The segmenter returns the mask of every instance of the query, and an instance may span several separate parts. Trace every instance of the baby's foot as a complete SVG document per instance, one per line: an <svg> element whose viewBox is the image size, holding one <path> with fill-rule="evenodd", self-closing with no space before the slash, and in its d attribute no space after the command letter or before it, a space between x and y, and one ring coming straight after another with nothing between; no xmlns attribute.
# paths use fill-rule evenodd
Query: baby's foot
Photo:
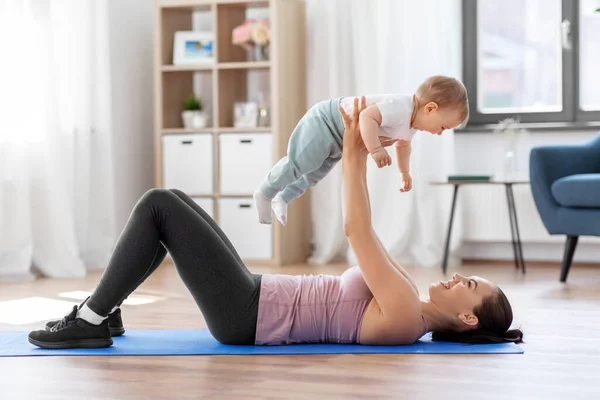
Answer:
<svg viewBox="0 0 600 400"><path fill-rule="evenodd" d="M272 200L271 207L278 221L284 226L287 224L287 210L288 204L278 195Z"/></svg>
<svg viewBox="0 0 600 400"><path fill-rule="evenodd" d="M272 224L271 205L271 199L267 198L259 189L253 195L254 200L256 209L258 214L259 223L264 224Z"/></svg>

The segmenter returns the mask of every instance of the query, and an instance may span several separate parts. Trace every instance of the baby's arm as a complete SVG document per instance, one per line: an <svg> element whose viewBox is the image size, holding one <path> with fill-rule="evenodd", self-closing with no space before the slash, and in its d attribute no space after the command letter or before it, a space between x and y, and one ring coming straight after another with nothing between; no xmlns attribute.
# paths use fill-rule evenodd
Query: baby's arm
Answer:
<svg viewBox="0 0 600 400"><path fill-rule="evenodd" d="M374 160L380 168L387 165L391 165L391 158L387 152L383 147L379 138L379 130L382 120L382 116L377 105L371 105L360 113L359 123L361 135L366 148Z"/></svg>
<svg viewBox="0 0 600 400"><path fill-rule="evenodd" d="M412 188L412 178L410 174L410 163L411 147L411 143L412 142L400 139L395 144L396 156L399 170L401 174L403 185L400 190L402 192L409 192Z"/></svg>
<svg viewBox="0 0 600 400"><path fill-rule="evenodd" d="M359 123L361 136L369 153L373 153L377 148L381 147L381 143L379 139L379 126L381 125L382 117L378 107L372 104L360 113Z"/></svg>
<svg viewBox="0 0 600 400"><path fill-rule="evenodd" d="M411 146L411 142L400 139L395 144L396 156L400 173L403 174L410 172L410 166Z"/></svg>

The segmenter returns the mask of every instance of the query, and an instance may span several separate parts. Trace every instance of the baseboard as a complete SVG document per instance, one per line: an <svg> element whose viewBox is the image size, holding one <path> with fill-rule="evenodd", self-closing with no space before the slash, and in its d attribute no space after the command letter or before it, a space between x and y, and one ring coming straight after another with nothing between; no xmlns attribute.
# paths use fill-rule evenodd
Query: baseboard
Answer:
<svg viewBox="0 0 600 400"><path fill-rule="evenodd" d="M469 241L464 242L460 250L460 254L465 261L470 259L485 260L514 260L512 244L510 242L506 243L494 242L477 242ZM555 243L522 243L523 254L526 261L560 262L563 256L564 244L558 245ZM600 245L591 243L579 243L575 252L573 262L600 264Z"/></svg>

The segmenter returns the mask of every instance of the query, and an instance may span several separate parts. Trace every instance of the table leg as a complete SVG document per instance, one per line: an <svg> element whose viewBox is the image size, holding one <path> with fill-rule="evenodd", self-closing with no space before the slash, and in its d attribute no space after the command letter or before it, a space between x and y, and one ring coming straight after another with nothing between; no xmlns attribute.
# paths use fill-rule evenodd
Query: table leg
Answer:
<svg viewBox="0 0 600 400"><path fill-rule="evenodd" d="M516 204L514 199L513 184L507 184L506 189L507 199L509 211L509 215L511 226L511 232L513 245L513 249L515 257L515 268L517 269L521 266L522 273L525 273L525 264L523 255L522 246L519 229L516 208Z"/></svg>
<svg viewBox="0 0 600 400"><path fill-rule="evenodd" d="M519 228L517 216L516 205L514 197L514 193L512 187L514 185L510 185L510 193L513 211L513 216L515 225L515 229L517 240L517 247L519 254L521 265L522 273L525 274L525 263L523 254L522 245Z"/></svg>
<svg viewBox="0 0 600 400"><path fill-rule="evenodd" d="M511 237L514 257L515 263L515 268L518 269L520 265L519 264L518 250L517 250L515 230L513 219L513 215L512 211L513 207L510 194L511 190L510 191L511 185L506 183L505 187L506 191L506 196L508 208L509 222L510 220Z"/></svg>
<svg viewBox="0 0 600 400"><path fill-rule="evenodd" d="M451 209L450 214L450 218L448 228L446 239L445 247L442 264L442 270L445 275L447 269L450 241L453 222L455 212L457 195L458 191L459 185L454 185L454 188Z"/></svg>

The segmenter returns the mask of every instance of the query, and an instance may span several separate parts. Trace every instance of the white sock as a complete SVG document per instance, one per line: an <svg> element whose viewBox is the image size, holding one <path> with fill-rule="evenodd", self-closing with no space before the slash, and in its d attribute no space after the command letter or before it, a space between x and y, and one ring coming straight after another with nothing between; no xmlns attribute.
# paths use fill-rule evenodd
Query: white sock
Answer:
<svg viewBox="0 0 600 400"><path fill-rule="evenodd" d="M110 312L110 314L114 313L119 307L118 305L114 307L113 308Z"/></svg>
<svg viewBox="0 0 600 400"><path fill-rule="evenodd" d="M278 221L284 226L287 224L287 209L288 205L278 194L272 201L271 206L274 213Z"/></svg>
<svg viewBox="0 0 600 400"><path fill-rule="evenodd" d="M267 198L263 193L258 190L253 195L254 200L256 209L258 214L259 223L264 224L272 224L271 205L271 199Z"/></svg>
<svg viewBox="0 0 600 400"><path fill-rule="evenodd" d="M77 314L77 318L80 318L92 324L97 325L101 324L107 317L103 317L99 315L92 310L86 305L88 304L83 304L83 306L78 309Z"/></svg>

